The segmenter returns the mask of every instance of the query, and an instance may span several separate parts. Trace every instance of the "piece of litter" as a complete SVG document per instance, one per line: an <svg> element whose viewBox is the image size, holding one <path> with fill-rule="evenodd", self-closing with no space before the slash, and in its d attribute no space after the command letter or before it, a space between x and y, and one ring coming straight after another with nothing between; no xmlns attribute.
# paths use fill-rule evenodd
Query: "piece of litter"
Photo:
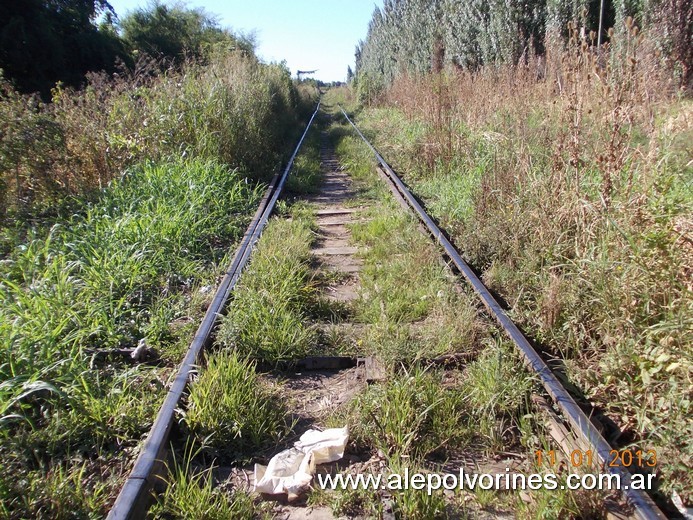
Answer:
<svg viewBox="0 0 693 520"><path fill-rule="evenodd" d="M336 461L343 457L345 447L348 440L348 431L345 426L344 428L335 428L322 431L314 430L307 430L301 437L298 442L295 443L295 447L305 453L313 453L315 457L315 464L319 464Z"/></svg>
<svg viewBox="0 0 693 520"><path fill-rule="evenodd" d="M132 359L137 361L141 360L145 358L149 350L148 346L145 338L141 338L138 343L138 346L132 351L131 356Z"/></svg>
<svg viewBox="0 0 693 520"><path fill-rule="evenodd" d="M285 450L274 456L266 467L258 464L255 465L255 480L254 491L269 494L287 494L290 498L295 497L311 483L315 470L316 465L336 461L343 457L348 438L348 429L346 427L329 429L323 431L315 430L307 430L295 444L293 448Z"/></svg>

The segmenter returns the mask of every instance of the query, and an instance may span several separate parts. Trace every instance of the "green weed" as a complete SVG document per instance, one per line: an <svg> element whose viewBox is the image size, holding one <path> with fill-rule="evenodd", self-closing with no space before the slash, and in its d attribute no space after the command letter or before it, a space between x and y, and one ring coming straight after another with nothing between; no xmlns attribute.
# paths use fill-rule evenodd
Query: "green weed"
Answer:
<svg viewBox="0 0 693 520"><path fill-rule="evenodd" d="M475 425L476 440L492 450L501 450L512 435L512 431L517 428L519 419L526 414L528 406L528 397L533 385L532 377L523 369L511 348L505 341L497 340L488 345L482 354L466 368L460 390L465 396L466 409L470 415L468 422Z"/></svg>
<svg viewBox="0 0 693 520"><path fill-rule="evenodd" d="M355 319L369 325L361 339L364 352L375 354L392 366L403 360L409 361L451 353L472 352L485 333L485 326L477 316L477 310L472 297L455 289L451 282L451 276L439 262L439 253L417 226L416 221L395 204L384 184L373 173L372 154L364 153L365 147L350 136L342 134L340 126L334 125L331 130L341 160L357 183L360 194L357 200L364 204L374 203L361 217L366 221L351 225L352 240L363 250L364 267L359 274L360 286L359 298L354 305Z"/></svg>
<svg viewBox="0 0 693 520"><path fill-rule="evenodd" d="M36 237L14 249L0 266L0 339L7 347L0 352L0 441L2 462L16 468L18 478L26 478L29 491L19 501L9 497L10 516L33 515L43 506L39 488L33 480L41 477L46 456L50 467L61 467L61 460L87 452L90 458L113 458L122 447L131 445L146 431L165 392L160 373L144 364L125 370L121 356L109 354L112 349L135 347L142 337L151 346L161 349L189 337L184 330L174 330L169 324L176 319L199 315L201 310L186 307L186 301L197 301L189 295L216 273L216 264L225 257L228 244L239 236L257 194L238 174L216 163L199 160L140 166L104 192L100 201L90 205L64 225L55 225L46 238ZM42 453L38 460L34 454L16 464L16 455ZM70 510L80 509L71 502ZM98 494L103 501L108 495Z"/></svg>
<svg viewBox="0 0 693 520"><path fill-rule="evenodd" d="M255 372L255 364L251 361L240 358L238 353L221 351L210 356L202 373L196 381L191 385L188 403L184 416L186 425L199 444L212 449L217 453L230 454L249 452L277 443L289 430L291 425L286 423L286 411L283 407L275 389L271 389Z"/></svg>
<svg viewBox="0 0 693 520"><path fill-rule="evenodd" d="M307 322L315 289L311 278L310 261L310 245L313 239L310 221L297 217L291 220L276 219L269 224L260 241L248 267L234 293L234 298L218 332L218 341L224 346L235 349L242 355L272 363L304 357L310 350L315 341L317 330Z"/></svg>
<svg viewBox="0 0 693 520"><path fill-rule="evenodd" d="M121 175L124 169L146 160L166 160L174 157L197 158L220 161L231 167L239 167L256 179L267 179L298 130L299 123L315 104L316 92L294 86L287 68L277 64L262 64L253 56L232 52L215 54L203 64L191 61L182 64L178 70L157 75L157 66L139 67L134 72L121 74L115 79L103 74L90 74L86 88L78 91L59 86L54 89L52 103L45 106L32 97L18 94L4 79L0 78L0 121L7 130L0 139L3 160L0 166L0 184L3 188L0 221L3 225L18 215L42 214L66 197L85 195L102 188Z"/></svg>
<svg viewBox="0 0 693 520"><path fill-rule="evenodd" d="M442 452L451 447L460 447L468 434L461 426L464 410L461 393L455 388L447 388L442 385L441 376L438 372L413 369L385 383L371 386L354 400L350 407L348 421L355 443L386 453L391 461L403 457L413 457L418 460L435 452Z"/></svg>
<svg viewBox="0 0 693 520"><path fill-rule="evenodd" d="M289 193L298 194L313 194L318 192L322 178L320 152L320 144L321 138L319 117L315 120L314 125L309 132L301 148L301 152L296 159L292 171L287 180L286 184L286 188Z"/></svg>
<svg viewBox="0 0 693 520"><path fill-rule="evenodd" d="M201 520L205 519L254 518L261 512L250 495L242 492L236 492L231 495L222 492L220 488L216 487L213 474L214 468L210 467L201 470L194 467L193 460L197 453L193 448L194 444L189 444L183 454L174 458L173 465L170 469L164 493L158 497L157 502L148 513L148 518L187 518Z"/></svg>
<svg viewBox="0 0 693 520"><path fill-rule="evenodd" d="M339 489L332 491L323 491L317 488L312 490L309 499L309 504L322 504L329 505L334 515L352 517L360 515L372 518L380 518L382 515L382 504L377 493L372 490L359 488L355 489Z"/></svg>
<svg viewBox="0 0 693 520"><path fill-rule="evenodd" d="M434 490L429 494L427 489L415 489L408 486L401 490L393 491L393 507L396 517L403 518L420 520L429 519L444 519L449 517L447 503L442 490ZM421 473L420 467L408 465L403 460L391 459L389 463L389 469L391 473L399 475L404 475L407 468L410 474Z"/></svg>
<svg viewBox="0 0 693 520"><path fill-rule="evenodd" d="M417 321L430 313L439 294L447 289L447 284L441 268L435 261L435 253L425 237L417 230L408 216L385 210L374 209L367 215L373 218L367 223L352 226L352 235L356 243L364 246L368 250L364 254L366 262L361 273L361 298L357 307L357 319L368 322L381 320L399 323Z"/></svg>

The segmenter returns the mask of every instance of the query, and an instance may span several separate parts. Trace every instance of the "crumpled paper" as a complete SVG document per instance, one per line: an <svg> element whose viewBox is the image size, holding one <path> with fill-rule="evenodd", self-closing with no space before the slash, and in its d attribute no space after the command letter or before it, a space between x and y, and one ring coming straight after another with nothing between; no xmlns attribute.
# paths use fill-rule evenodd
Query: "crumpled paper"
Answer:
<svg viewBox="0 0 693 520"><path fill-rule="evenodd" d="M285 493L291 498L296 496L311 483L317 465L342 459L348 439L348 429L345 427L328 429L323 431L311 430L306 431L294 445L294 447L283 451L273 457L267 466L256 464L254 469L255 477L254 491L269 494L281 494Z"/></svg>

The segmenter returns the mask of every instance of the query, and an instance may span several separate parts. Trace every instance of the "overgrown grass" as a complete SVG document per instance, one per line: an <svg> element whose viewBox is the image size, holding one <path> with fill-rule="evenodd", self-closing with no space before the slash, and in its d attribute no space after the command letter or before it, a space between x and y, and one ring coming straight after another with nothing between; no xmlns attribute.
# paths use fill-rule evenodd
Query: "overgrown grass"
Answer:
<svg viewBox="0 0 693 520"><path fill-rule="evenodd" d="M194 458L197 454L193 447L195 443L190 443L181 455L175 458L167 480L165 492L157 498L157 502L148 513L148 518L185 518L201 520L206 520L238 518L259 518L262 510L254 502L251 496L242 492L236 492L231 495L222 492L214 483L213 467L202 469L196 468L193 462Z"/></svg>
<svg viewBox="0 0 693 520"><path fill-rule="evenodd" d="M160 497L154 516L190 516L203 518L218 512L191 503L218 504L221 517L259 517L264 508L255 506L249 495L236 491L227 494L214 480L212 468L202 472L191 470L195 463L208 467L213 457L229 465L245 461L260 450L277 446L294 427L276 381L255 371L258 363L265 367L300 358L316 348L317 330L311 322L313 311L318 304L311 263L311 246L314 236L314 214L311 207L291 197L314 191L320 176L319 151L319 134L314 128L309 133L287 183L287 192L277 208L278 216L270 220L258 243L249 263L233 293L227 314L222 320L216 335L216 346L196 381L192 383L183 417L188 440L200 448L192 453L188 444L175 455L186 464L182 469L177 463L170 473L168 490Z"/></svg>
<svg viewBox="0 0 693 520"><path fill-rule="evenodd" d="M271 221L264 233L242 278L235 290L228 314L222 322L217 338L221 345L235 350L244 356L271 363L304 357L311 349L316 337L316 330L309 322L309 315L315 290L310 267L311 252L310 247L313 237L311 218L297 212L292 220L278 218Z"/></svg>
<svg viewBox="0 0 693 520"><path fill-rule="evenodd" d="M525 453L531 461L541 432L529 396L539 386L523 367L514 348L480 316L477 299L466 291L455 290L446 271L436 262L437 253L412 220L404 215L374 178L372 153L355 137L337 125L334 132L341 160L359 182L364 183L362 200L378 205L364 214L373 220L353 226L354 241L369 248L363 253L365 265L360 275L365 287L376 287L379 294L371 300L367 290L354 308L368 326L362 340L362 353L378 355L391 369L388 381L372 385L354 401L348 411L333 417L334 424L349 423L356 447L385 454L389 470L396 471L405 460L414 467L437 471L436 460L467 452L489 456L501 452ZM409 491L406 496L394 497L397 512L414 516L473 515L480 508L492 514L513 511L529 517L575 515L598 512L598 495L579 492L543 493L527 505L518 494L477 493L448 497L418 496L416 491ZM447 224L471 214L488 157L471 173L442 170L431 176L423 165L410 177L438 205L435 212ZM399 137L398 150L421 130L395 110L371 109L364 114L367 130L373 134L383 128L387 139ZM419 373L397 367L441 354L464 354L465 364L458 370L445 372L431 368ZM379 504L379 498L346 491L320 498L339 512L342 502L348 506L359 496L367 503ZM387 313L395 301L409 313ZM485 153L485 144L479 146L474 159ZM379 144L387 141L379 135ZM410 314L419 308L421 314ZM413 270L407 260L417 266Z"/></svg>
<svg viewBox="0 0 693 520"><path fill-rule="evenodd" d="M165 393L165 374L147 365L124 366L121 355L107 353L114 348L135 347L142 338L165 359L178 362L177 338L191 333L187 326L177 330L170 324L178 318L199 317L198 287L214 275L217 263L225 257L229 243L239 236L257 195L240 175L217 163L195 160L141 166L105 191L101 199L65 225L56 225L45 239L38 236L19 247L0 265L0 338L5 347L0 354L0 371L3 381L0 387L2 482L3 501L9 516L57 516L62 508L85 513L101 511L113 490L110 475L123 471L125 464L117 462L124 447L132 446L148 428ZM103 476L93 481L95 498L79 502L86 492L76 489L68 505L61 498L62 480L52 489L36 485L42 479L63 478L73 482L80 477L88 490L94 475L67 461L75 457L85 458L90 468L110 459L114 464L99 470ZM44 498L53 489L57 494Z"/></svg>
<svg viewBox="0 0 693 520"><path fill-rule="evenodd" d="M282 405L277 390L268 386L255 371L255 364L249 360L240 358L238 353L222 351L211 355L207 362L201 375L191 386L184 417L185 423L194 441L208 451L223 455L236 455L240 453L251 453L265 447L276 445L291 428L286 419L287 412Z"/></svg>
<svg viewBox="0 0 693 520"><path fill-rule="evenodd" d="M415 368L381 385L372 385L351 403L349 424L353 442L384 453L389 460L398 460L405 457L420 461L435 452L444 453L448 447L463 448L469 433L460 427L463 415L463 396L455 387L445 388L440 373Z"/></svg>
<svg viewBox="0 0 693 520"><path fill-rule="evenodd" d="M286 183L284 198L277 205L278 218L270 220L236 289L226 317L222 321L216 338L223 348L231 348L243 355L270 364L298 359L315 350L318 334L317 328L310 322L319 304L317 285L312 268L311 246L314 239L314 213L311 207L296 198L316 191L321 178L320 163L320 129L318 116L315 126L310 129Z"/></svg>
<svg viewBox="0 0 693 520"><path fill-rule="evenodd" d="M50 367L47 363L66 359L76 363L84 363L87 348L101 349L119 346L133 346L144 336L154 347L166 331L159 330L153 311L166 312L151 306L159 298L170 299L175 292L192 289L200 280L203 268L221 260L226 251L221 245L238 236L242 230L243 218L229 219L228 215L244 216L258 197L239 176L216 163L194 161L148 166L135 170L120 183L104 193L103 199L67 225L54 227L46 240L37 239L20 248L2 264L2 325L0 330L5 344L12 347L2 352L2 371L7 379L46 370L61 372L66 367Z"/></svg>
<svg viewBox="0 0 693 520"><path fill-rule="evenodd" d="M437 519L444 519L449 518L449 508L444 494L442 490L434 490L429 494L427 490L419 490L408 488L400 490L393 493L393 511L398 518L405 518L414 520ZM389 463L389 470L391 474L404 475L406 471L412 473L423 472L424 468L404 459L391 459Z"/></svg>
<svg viewBox="0 0 693 520"><path fill-rule="evenodd" d="M401 213L394 213L391 209L378 215L378 209L373 210L369 216L374 217L370 222L353 226L352 235L356 243L363 246L369 250L365 254L367 262L361 274L361 298L357 316L361 321L372 322L381 320L402 323L417 321L430 314L437 298L442 298L443 291L450 286L442 273L442 268L436 262L435 253L427 242L427 238L416 229L408 215Z"/></svg>
<svg viewBox="0 0 693 520"><path fill-rule="evenodd" d="M86 88L78 91L56 87L50 105L19 94L0 78L0 246L0 340L5 347L0 354L0 499L5 517L103 515L122 473L127 471L131 450L148 428L164 395L169 371L189 341L231 244L238 238L257 199L259 182L270 177L317 97L316 89L292 83L289 71L281 65L260 63L254 56L230 53L212 57L203 64L189 62L160 76L148 65L118 76L90 75ZM160 365L129 364L128 351L142 341L153 350L149 358Z"/></svg>
<svg viewBox="0 0 693 520"><path fill-rule="evenodd" d="M391 460L406 458L421 462L432 455L438 457L463 451L472 445L476 451L498 452L517 441L512 437L518 432L521 417L529 410L528 394L532 388L532 380L518 368L517 361L503 346L489 351L473 362L462 372L415 368L391 376L388 382L371 386L353 401L347 416L354 442L358 445L382 452Z"/></svg>
<svg viewBox="0 0 693 520"><path fill-rule="evenodd" d="M463 393L468 416L465 422L479 445L491 452L502 451L504 447L516 441L524 416L530 409L529 397L531 392L536 390L536 381L520 364L517 353L513 352L512 347L507 341L494 338L487 342L486 347L479 357L465 369L464 376L459 389Z"/></svg>
<svg viewBox="0 0 693 520"><path fill-rule="evenodd" d="M300 121L309 113L317 98L317 92L307 86L293 84L288 69L280 65L260 63L254 56L240 52L215 55L203 64L191 61L165 74L158 74L156 64L142 62L133 70L111 78L105 74L90 74L86 88L79 91L55 87L51 104L43 104L30 96L20 95L0 77L0 121L5 130L0 137L0 228L35 224L35 219L53 218L65 197L85 195L104 187L126 168L143 161L190 157L221 161L231 167L240 168L254 179L268 179L297 133Z"/></svg>
<svg viewBox="0 0 693 520"><path fill-rule="evenodd" d="M444 354L472 353L487 331L485 326L479 318L473 298L455 287L450 274L440 262L439 253L417 226L415 219L396 204L385 186L375 175L372 168L372 157L358 141L343 132L343 127L336 126L331 130L337 141L337 151L343 163L358 184L361 194L358 200L370 207L363 214L363 221L351 225L352 239L361 249L364 265L359 274L360 287L358 300L353 305L354 320L369 325L362 340L368 354L375 354L392 367L401 362L433 357Z"/></svg>
<svg viewBox="0 0 693 520"><path fill-rule="evenodd" d="M312 127L307 134L299 154L295 160L292 171L286 182L287 195L302 196L318 193L322 177L320 157L321 130L324 125L324 114L321 110L317 115Z"/></svg>
<svg viewBox="0 0 693 520"><path fill-rule="evenodd" d="M513 317L550 351L565 359L569 377L624 431L611 433L620 445L658 450L663 493L676 490L690 503L693 425L690 405L693 301L690 280L693 200L691 196L691 101L673 98L665 71L658 68L647 39L626 35L628 42L611 56L612 64L603 69L595 65L595 57L585 48L546 55L545 80L536 76L535 62L526 67L485 68L476 73L448 73L424 78L399 78L381 107L362 111L359 122L387 159L393 161L486 281L509 304Z"/></svg>

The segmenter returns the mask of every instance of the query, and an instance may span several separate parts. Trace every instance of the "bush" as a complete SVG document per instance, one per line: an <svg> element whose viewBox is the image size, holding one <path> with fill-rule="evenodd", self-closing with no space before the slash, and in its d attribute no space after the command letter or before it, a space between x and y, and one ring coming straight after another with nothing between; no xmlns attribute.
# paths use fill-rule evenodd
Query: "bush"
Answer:
<svg viewBox="0 0 693 520"><path fill-rule="evenodd" d="M185 62L179 70L156 76L157 65L153 62L141 61L135 71L111 78L104 74L89 74L87 87L78 91L60 86L54 88L52 104L44 104L32 97L17 94L5 80L0 85L0 158L0 182L9 188L5 199L7 218L19 211L32 212L57 202L66 196L88 194L103 187L121 175L124 169L144 160L156 160L179 157L196 157L221 161L254 179L265 180L271 177L283 154L300 131L299 123L315 100L315 91L298 91L285 67L275 64L265 65L243 52L220 52L211 54L208 63Z"/></svg>

